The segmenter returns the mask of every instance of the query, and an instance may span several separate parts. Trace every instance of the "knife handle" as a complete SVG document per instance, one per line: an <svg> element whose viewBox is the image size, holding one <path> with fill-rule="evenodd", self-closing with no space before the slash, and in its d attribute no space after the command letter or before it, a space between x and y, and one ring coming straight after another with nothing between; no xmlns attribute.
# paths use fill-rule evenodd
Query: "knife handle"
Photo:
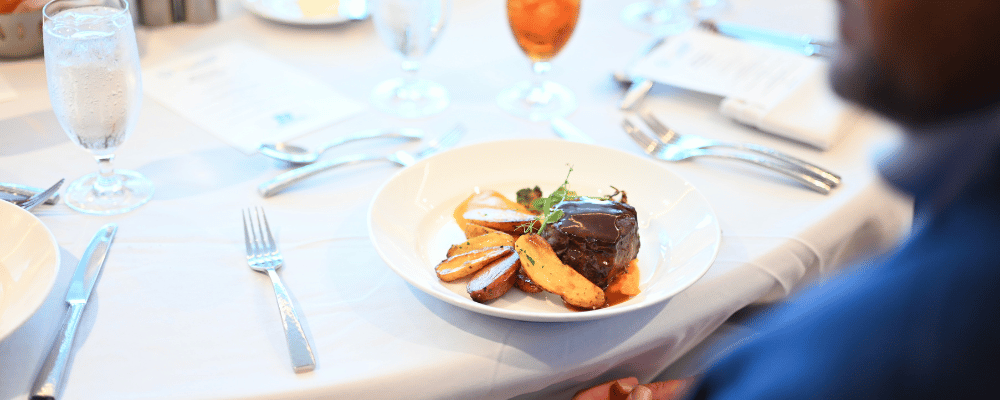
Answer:
<svg viewBox="0 0 1000 400"><path fill-rule="evenodd" d="M62 323L62 328L57 336L49 353L38 374L31 390L30 400L55 400L61 391L61 387L66 375L68 363L71 357L74 339L85 307L85 303L72 303Z"/></svg>
<svg viewBox="0 0 1000 400"><path fill-rule="evenodd" d="M620 110L625 111L633 110L646 96L652 88L654 84L654 81L644 78L634 78L632 83L629 87L619 105Z"/></svg>

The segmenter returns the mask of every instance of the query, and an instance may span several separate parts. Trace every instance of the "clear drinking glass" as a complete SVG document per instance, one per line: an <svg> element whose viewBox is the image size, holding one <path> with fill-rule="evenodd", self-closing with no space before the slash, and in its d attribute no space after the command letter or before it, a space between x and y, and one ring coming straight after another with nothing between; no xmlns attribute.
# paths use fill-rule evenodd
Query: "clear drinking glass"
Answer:
<svg viewBox="0 0 1000 400"><path fill-rule="evenodd" d="M625 6L620 17L627 25L638 30L658 36L666 36L678 34L694 26L696 20L692 17L691 0L645 0Z"/></svg>
<svg viewBox="0 0 1000 400"><path fill-rule="evenodd" d="M376 86L372 94L372 101L376 106L389 113L400 117L411 118L427 116L443 111L449 105L449 96L447 90L441 85L432 81L418 78L419 61L431 50L447 21L451 5L450 0L374 0L373 18L376 29L383 42L389 47L402 55L403 77L385 81Z"/></svg>
<svg viewBox="0 0 1000 400"><path fill-rule="evenodd" d="M562 85L545 79L544 74L551 69L549 61L559 53L573 33L579 16L580 0L507 0L507 11L508 21L515 39L521 49L531 61L535 80L521 82L510 88L501 91L497 100L501 108L515 115L533 120L547 120L569 114L577 107L575 97L569 89Z"/></svg>
<svg viewBox="0 0 1000 400"><path fill-rule="evenodd" d="M152 196L154 188L150 181L137 172L113 169L112 164L116 150L132 132L141 103L141 76L136 40L128 3L123 0L54 0L43 8L43 45L49 94L54 113L63 129L73 141L91 153L97 160L99 171L84 176L72 182L64 191L65 202L72 208L85 213L104 215L123 213L146 203Z"/></svg>
<svg viewBox="0 0 1000 400"><path fill-rule="evenodd" d="M693 15L699 20L710 19L714 19L725 13L729 10L730 5L728 0L689 0L689 6Z"/></svg>

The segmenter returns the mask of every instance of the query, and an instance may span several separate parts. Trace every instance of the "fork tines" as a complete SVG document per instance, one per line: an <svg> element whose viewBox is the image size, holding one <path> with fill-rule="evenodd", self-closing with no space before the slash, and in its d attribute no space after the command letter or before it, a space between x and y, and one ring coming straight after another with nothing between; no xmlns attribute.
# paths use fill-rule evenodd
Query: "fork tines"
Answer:
<svg viewBox="0 0 1000 400"><path fill-rule="evenodd" d="M640 129L626 116L622 121L622 125L624 129L632 138L638 144L643 147L648 151L652 151L657 147L659 147L659 143L651 137L646 134Z"/></svg>
<svg viewBox="0 0 1000 400"><path fill-rule="evenodd" d="M248 258L258 258L263 257L272 252L276 251L276 245L264 212L258 207L251 209L243 210L243 219L246 247ZM257 222L255 225L253 219L255 213L257 218ZM258 230L260 235L258 240ZM265 239L265 230L267 235Z"/></svg>

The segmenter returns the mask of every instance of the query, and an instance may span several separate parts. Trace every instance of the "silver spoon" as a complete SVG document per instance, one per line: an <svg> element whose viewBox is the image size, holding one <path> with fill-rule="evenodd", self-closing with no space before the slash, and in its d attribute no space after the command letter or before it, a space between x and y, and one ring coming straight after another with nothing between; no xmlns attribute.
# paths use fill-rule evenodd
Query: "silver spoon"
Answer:
<svg viewBox="0 0 1000 400"><path fill-rule="evenodd" d="M282 161L294 164L309 164L317 161L322 153L334 147L347 143L360 140L382 138L395 139L418 140L422 139L423 135L422 131L417 129L401 128L403 129L378 129L366 130L330 141L313 150L303 148L285 143L269 143L261 144L258 150L263 155Z"/></svg>

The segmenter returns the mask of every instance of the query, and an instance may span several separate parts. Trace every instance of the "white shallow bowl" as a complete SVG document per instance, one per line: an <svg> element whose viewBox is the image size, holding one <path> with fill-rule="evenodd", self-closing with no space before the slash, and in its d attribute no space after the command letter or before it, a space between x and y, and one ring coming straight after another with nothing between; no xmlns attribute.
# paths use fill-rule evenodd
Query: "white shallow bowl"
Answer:
<svg viewBox="0 0 1000 400"><path fill-rule="evenodd" d="M4 228L0 230L0 342L30 318L44 302L51 291L58 273L60 258L58 245L53 235L43 223L32 214L6 201L0 201L0 223Z"/></svg>
<svg viewBox="0 0 1000 400"><path fill-rule="evenodd" d="M369 208L369 236L383 260L408 283L428 294L456 306L479 313L516 320L554 322L598 319L650 306L668 299L691 285L707 272L717 254L721 238L718 219L705 197L689 183L652 160L599 146L555 140L510 140L466 146L438 154L399 172L380 188ZM629 203L637 209L641 247L638 257L641 293L628 301L602 309L582 312L569 310L558 296L549 293L529 294L513 289L502 297L485 305L472 301L466 291L465 282L447 283L437 279L434 268L445 256L448 247L466 239L452 216L454 208L475 191L493 189L513 199L517 189L538 185L546 196L561 184L570 168L574 167L569 179L571 189L583 195L601 196L612 193L611 185L627 192Z"/></svg>
<svg viewBox="0 0 1000 400"><path fill-rule="evenodd" d="M260 17L273 21L285 24L307 26L326 25L333 25L367 18L369 13L368 4L365 0L303 0L326 8L325 11L319 12L314 15L308 15L303 9L299 0L241 0L244 7L252 13Z"/></svg>

